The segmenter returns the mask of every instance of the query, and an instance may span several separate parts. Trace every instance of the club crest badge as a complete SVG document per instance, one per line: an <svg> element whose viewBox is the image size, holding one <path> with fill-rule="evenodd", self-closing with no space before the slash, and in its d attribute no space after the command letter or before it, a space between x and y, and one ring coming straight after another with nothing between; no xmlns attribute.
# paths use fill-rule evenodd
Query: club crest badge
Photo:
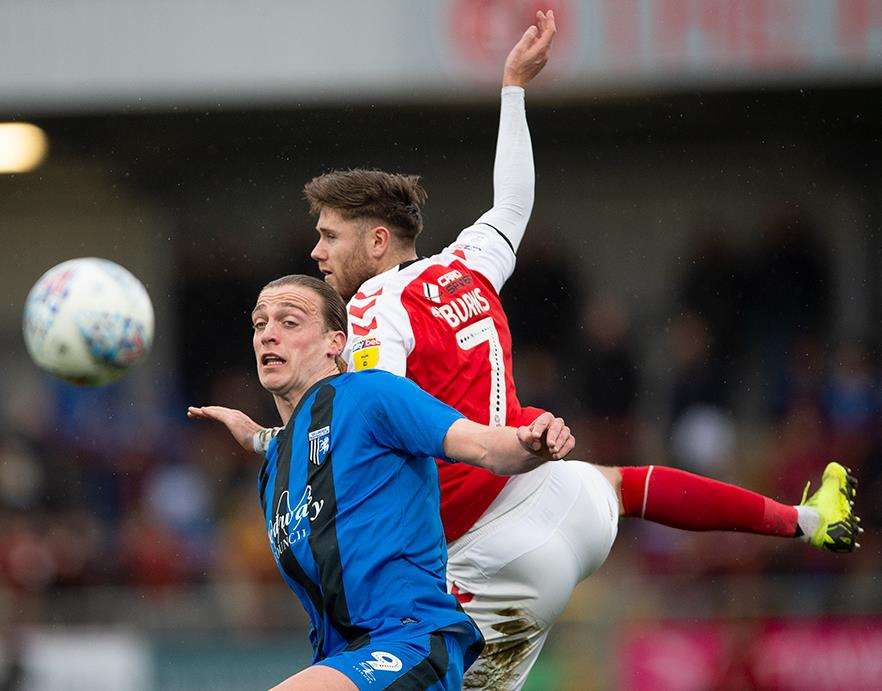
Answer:
<svg viewBox="0 0 882 691"><path fill-rule="evenodd" d="M432 302L439 304L441 303L440 290L438 285L425 282L423 284L423 294L425 298Z"/></svg>
<svg viewBox="0 0 882 691"><path fill-rule="evenodd" d="M321 429L310 431L308 435L308 439L309 453L308 452L309 461L315 465L321 465L327 456L330 446L330 427L326 426Z"/></svg>

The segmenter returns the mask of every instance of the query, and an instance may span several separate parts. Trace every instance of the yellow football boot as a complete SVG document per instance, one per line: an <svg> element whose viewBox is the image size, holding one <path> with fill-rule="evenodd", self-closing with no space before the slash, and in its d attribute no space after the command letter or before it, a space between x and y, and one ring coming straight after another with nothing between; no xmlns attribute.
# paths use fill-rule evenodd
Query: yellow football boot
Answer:
<svg viewBox="0 0 882 691"><path fill-rule="evenodd" d="M832 461L826 467L823 474L820 488L809 498L808 494L811 483L807 483L800 505L810 507L816 510L819 516L819 526L809 538L809 542L816 548L834 552L851 552L860 547L855 538L864 531L857 524L861 521L854 513L854 499L858 482L844 466Z"/></svg>

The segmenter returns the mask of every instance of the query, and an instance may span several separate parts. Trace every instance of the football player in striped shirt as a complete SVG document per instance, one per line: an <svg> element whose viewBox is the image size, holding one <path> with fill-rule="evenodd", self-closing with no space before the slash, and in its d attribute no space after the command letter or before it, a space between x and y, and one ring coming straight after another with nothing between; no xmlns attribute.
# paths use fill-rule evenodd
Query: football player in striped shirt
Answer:
<svg viewBox="0 0 882 691"><path fill-rule="evenodd" d="M463 673L482 650L483 636L445 587L446 544L439 514L439 490L435 458L467 462L503 474L526 472L547 461L563 458L575 443L563 421L547 413L522 428L480 426L423 391L411 381L383 371L346 372L340 357L346 342L346 309L340 297L328 284L309 276L287 276L272 282L262 290L252 314L254 349L260 383L272 394L285 427L268 445L258 484L270 548L281 574L308 612L315 664L280 684L277 689L460 689ZM189 417L225 421L235 411L211 406L188 409Z"/></svg>

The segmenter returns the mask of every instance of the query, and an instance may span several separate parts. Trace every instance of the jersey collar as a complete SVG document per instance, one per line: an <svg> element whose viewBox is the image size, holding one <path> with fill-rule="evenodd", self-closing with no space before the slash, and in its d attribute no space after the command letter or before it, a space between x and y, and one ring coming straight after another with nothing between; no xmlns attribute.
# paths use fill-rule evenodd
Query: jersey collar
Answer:
<svg viewBox="0 0 882 691"><path fill-rule="evenodd" d="M394 267L372 277L365 281L356 292L365 295L369 295L374 293L384 285L388 278L398 272L399 268L398 266L394 266Z"/></svg>
<svg viewBox="0 0 882 691"><path fill-rule="evenodd" d="M307 400L317 389L343 374L344 373L335 373L319 380L309 387L303 395L297 405L294 409L285 429L293 428L294 422L301 409Z"/></svg>
<svg viewBox="0 0 882 691"><path fill-rule="evenodd" d="M364 295L369 295L374 293L384 285L388 279L400 271L408 267L414 263L426 258L419 255L417 258L406 261L368 279L360 286L357 292Z"/></svg>
<svg viewBox="0 0 882 691"><path fill-rule="evenodd" d="M396 267L396 271L401 271L405 269L413 264L426 258L426 257L419 256L415 258L401 263Z"/></svg>

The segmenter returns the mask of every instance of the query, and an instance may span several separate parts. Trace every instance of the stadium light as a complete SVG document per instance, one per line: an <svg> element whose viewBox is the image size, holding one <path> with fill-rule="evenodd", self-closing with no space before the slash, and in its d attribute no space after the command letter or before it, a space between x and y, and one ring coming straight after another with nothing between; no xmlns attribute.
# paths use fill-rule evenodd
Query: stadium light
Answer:
<svg viewBox="0 0 882 691"><path fill-rule="evenodd" d="M35 125L21 122L0 123L0 173L21 173L31 171L41 164L48 152L48 139L44 131Z"/></svg>

